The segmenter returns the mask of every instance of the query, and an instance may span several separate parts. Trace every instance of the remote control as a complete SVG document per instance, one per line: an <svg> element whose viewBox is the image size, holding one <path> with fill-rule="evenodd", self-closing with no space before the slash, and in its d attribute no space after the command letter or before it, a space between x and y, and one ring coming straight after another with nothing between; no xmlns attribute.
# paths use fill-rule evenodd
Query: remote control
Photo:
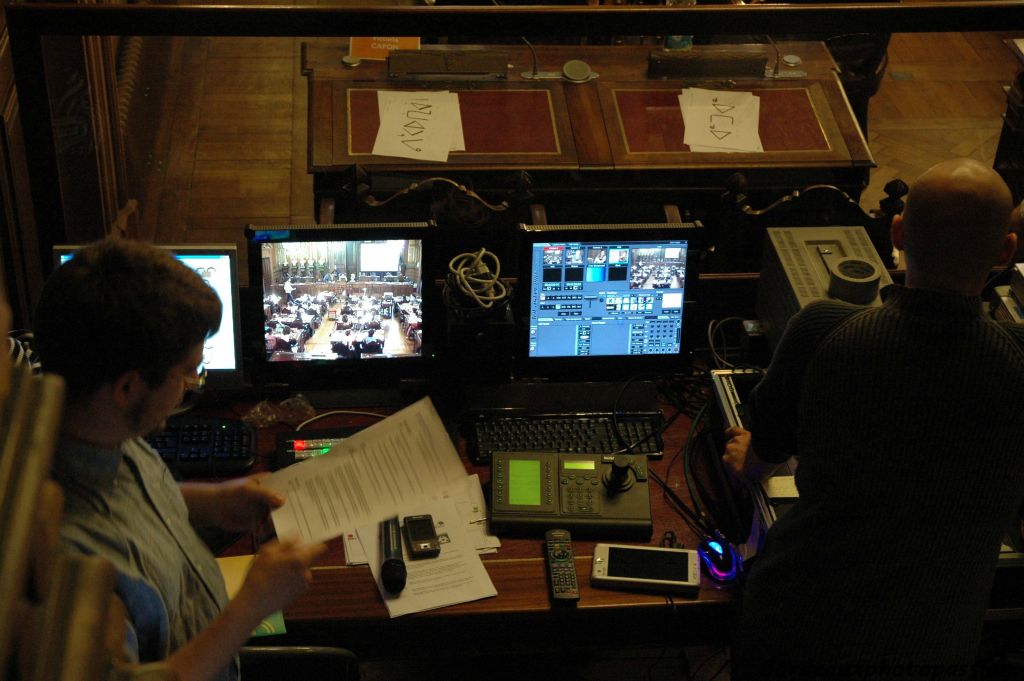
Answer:
<svg viewBox="0 0 1024 681"><path fill-rule="evenodd" d="M549 575L552 598L557 601L578 601L580 597L570 534L566 529L553 529L547 531L545 535L545 551Z"/></svg>

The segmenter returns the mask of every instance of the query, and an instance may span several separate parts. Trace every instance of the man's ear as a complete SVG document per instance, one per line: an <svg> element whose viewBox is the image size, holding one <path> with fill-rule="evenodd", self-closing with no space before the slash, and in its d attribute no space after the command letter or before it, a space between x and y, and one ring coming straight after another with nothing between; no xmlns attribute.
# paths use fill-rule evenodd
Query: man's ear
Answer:
<svg viewBox="0 0 1024 681"><path fill-rule="evenodd" d="M122 374L112 382L111 386L112 398L114 402L118 407L123 409L135 404L145 393L148 387L140 373L136 370L129 370Z"/></svg>
<svg viewBox="0 0 1024 681"><path fill-rule="evenodd" d="M997 268L1011 263L1016 254L1018 245L1018 234L1011 232L1006 235L1000 250L998 259L996 264Z"/></svg>
<svg viewBox="0 0 1024 681"><path fill-rule="evenodd" d="M900 251L904 250L903 246L904 238L903 228L904 224L902 214L897 214L892 217L890 231L890 235L893 246Z"/></svg>

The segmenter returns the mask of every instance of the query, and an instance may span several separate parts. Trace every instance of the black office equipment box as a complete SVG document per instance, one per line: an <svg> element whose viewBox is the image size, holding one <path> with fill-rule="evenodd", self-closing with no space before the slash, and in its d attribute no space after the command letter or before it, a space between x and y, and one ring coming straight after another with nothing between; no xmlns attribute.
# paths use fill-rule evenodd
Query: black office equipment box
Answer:
<svg viewBox="0 0 1024 681"><path fill-rule="evenodd" d="M868 306L881 306L880 289L894 283L862 226L840 226L836 227L783 227L767 229L756 307L763 330L772 348L776 346L790 317L814 300L837 300Z"/></svg>
<svg viewBox="0 0 1024 681"><path fill-rule="evenodd" d="M573 537L648 541L653 531L646 456L617 454L580 454L545 452L496 452L491 461L491 531L500 536L541 536L549 528L569 529Z"/></svg>

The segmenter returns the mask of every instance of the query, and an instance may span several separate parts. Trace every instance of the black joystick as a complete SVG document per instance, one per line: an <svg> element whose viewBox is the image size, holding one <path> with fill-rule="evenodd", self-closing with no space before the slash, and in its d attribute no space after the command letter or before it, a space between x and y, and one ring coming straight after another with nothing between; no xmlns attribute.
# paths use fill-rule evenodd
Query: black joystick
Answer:
<svg viewBox="0 0 1024 681"><path fill-rule="evenodd" d="M603 475L603 482L607 490L611 493L625 492L632 487L635 481L635 475L631 467L631 459L628 455L619 454L614 457L612 463L611 468Z"/></svg>

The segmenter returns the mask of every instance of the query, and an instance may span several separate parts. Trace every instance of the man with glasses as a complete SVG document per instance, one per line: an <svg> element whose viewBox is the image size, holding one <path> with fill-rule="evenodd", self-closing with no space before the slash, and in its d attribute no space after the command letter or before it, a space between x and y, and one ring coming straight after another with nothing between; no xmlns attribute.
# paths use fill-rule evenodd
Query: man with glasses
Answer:
<svg viewBox="0 0 1024 681"><path fill-rule="evenodd" d="M60 536L67 550L100 555L117 568L117 593L126 610L126 650L139 662L163 661L183 680L237 679L236 651L265 616L281 609L305 589L311 577L309 565L324 549L323 545L302 546L287 540L264 545L254 562L239 594L229 604L216 560L192 528L215 527L232 532L255 529L285 499L260 485L256 476L219 483L176 483L159 456L141 437L161 429L187 390L198 386L204 340L219 329L222 305L211 287L168 252L139 242L110 238L83 248L72 260L59 267L43 287L35 313L35 341L45 371L62 375L66 384L66 404L52 473L67 495Z"/></svg>

